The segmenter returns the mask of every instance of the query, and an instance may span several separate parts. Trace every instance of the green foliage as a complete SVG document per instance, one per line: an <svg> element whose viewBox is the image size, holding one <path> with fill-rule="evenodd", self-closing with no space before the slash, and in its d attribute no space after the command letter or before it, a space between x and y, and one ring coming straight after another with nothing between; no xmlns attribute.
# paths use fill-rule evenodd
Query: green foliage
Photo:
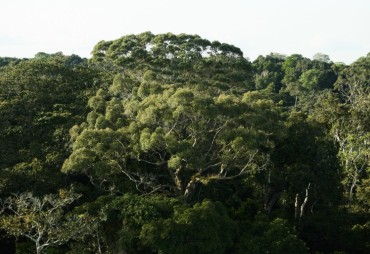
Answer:
<svg viewBox="0 0 370 254"><path fill-rule="evenodd" d="M170 33L158 35L154 35L149 32L136 35L128 35L114 41L100 41L94 48L91 63L101 66L112 65L121 66L128 70L135 70L146 71L149 69L155 72L157 76L163 77L171 83L185 81L195 84L198 82L207 84L210 79L214 85L223 90L231 90L238 89L247 90L251 88L251 68L250 64L243 56L243 54L239 48L228 44L217 42L213 42L203 39L196 35L188 35L184 34L176 35ZM233 81L232 87L230 82Z"/></svg>
<svg viewBox="0 0 370 254"><path fill-rule="evenodd" d="M193 194L188 185L192 181L191 176L199 175L202 179L195 181L205 183L210 179L239 177L254 172L263 165L263 158L269 155L265 153L274 147L274 139L279 138L280 133L284 130L281 113L275 102L259 92L247 92L238 96L230 94L214 94L212 89L199 89L188 84L162 84L151 75L151 80L140 83L140 79L135 81L130 98L117 96L100 89L88 102L92 110L89 114L87 124L75 139L71 156L64 162L63 171L87 174L90 178L109 182L116 179L118 173L134 183L140 192L169 190L171 187L181 192L190 198ZM131 82L136 78L132 76L124 82ZM135 86L139 88L135 97ZM205 154L200 159L197 154Z"/></svg>
<svg viewBox="0 0 370 254"><path fill-rule="evenodd" d="M284 73L284 77L282 81L283 85L282 91L288 92L291 96L295 97L295 106L299 106L303 108L307 107L308 108L312 107L311 103L315 101L317 92L326 89L332 89L337 78L337 74L335 71L335 67L329 62L318 60L314 60L312 61L299 55L293 55L286 58L282 66L282 69Z"/></svg>
<svg viewBox="0 0 370 254"><path fill-rule="evenodd" d="M312 60L297 54L288 56L276 54L260 56L252 63L245 58L242 51L233 45L204 39L197 35L154 34L146 32L138 35L128 35L112 41L101 41L94 47L91 60L74 55L38 53L31 59L0 58L0 196L2 200L1 233L9 242L16 238L18 252L33 252L25 238L42 246L47 240L55 243L45 253L307 253L307 249L313 253L369 253L370 211L369 197L370 54L349 65L332 63L327 55L317 53ZM83 195L76 203L68 203L59 191L71 184ZM36 229L42 227L45 233L35 239Z"/></svg>
<svg viewBox="0 0 370 254"><path fill-rule="evenodd" d="M143 226L148 223L162 219L166 219L172 216L175 206L184 206L181 202L175 199L162 196L141 196L126 193L122 196L101 196L92 202L87 202L75 209L77 213L88 214L96 219L100 221L98 232L99 233L100 247L102 251L111 251L120 252L118 251L141 253L147 253L151 250L144 246L140 238L140 233ZM91 252L97 251L96 245L94 246L83 244L79 244L73 243L72 249L77 252L90 250ZM91 239L92 243L96 243L96 239ZM76 253L72 251L71 253Z"/></svg>
<svg viewBox="0 0 370 254"><path fill-rule="evenodd" d="M37 254L41 253L50 246L57 246L65 243L72 239L81 239L86 235L94 231L94 224L88 217L83 214L69 216L64 214L64 209L75 201L79 196L73 193L67 191L61 190L59 195L47 195L42 198L35 197L30 193L24 193L10 197L1 202L2 206L0 221L0 228L16 238L20 237L24 237L30 240L34 243Z"/></svg>
<svg viewBox="0 0 370 254"><path fill-rule="evenodd" d="M299 239L287 221L279 218L274 219L273 221L269 221L268 217L261 214L258 214L252 222L244 222L241 226L241 234L239 238L239 242L236 248L237 249L236 253L251 253L255 254L270 253L278 254L283 253L309 253L303 241Z"/></svg>
<svg viewBox="0 0 370 254"><path fill-rule="evenodd" d="M204 201L195 205L191 208L176 207L173 218L157 220L143 226L140 237L144 243L160 253L224 253L232 244L235 233L236 225L227 215L226 211L222 204L217 202Z"/></svg>
<svg viewBox="0 0 370 254"><path fill-rule="evenodd" d="M274 54L271 54L264 57L260 55L253 63L255 78L254 82L255 82L256 89L264 89L272 85L274 89L277 93L281 89L282 85L283 74L282 69L282 64L284 63L285 57Z"/></svg>
<svg viewBox="0 0 370 254"><path fill-rule="evenodd" d="M33 192L39 189L56 189L60 182L56 181L61 178L58 168L62 165L67 153L66 146L69 138L68 131L74 124L78 124L86 116L85 105L90 92L93 91L94 81L98 76L93 70L87 68L86 61L76 56L67 57L61 54L45 55L23 61L15 65L9 65L1 69L0 88L0 136L1 140L0 147L1 158L0 163L0 172L2 180L0 192L5 195L15 191L29 190L26 186L33 186ZM48 186L42 185L42 181L48 182ZM54 178L52 182L48 177Z"/></svg>
<svg viewBox="0 0 370 254"><path fill-rule="evenodd" d="M22 61L27 59L22 59L7 57L0 57L0 67L4 67L4 66L17 64Z"/></svg>

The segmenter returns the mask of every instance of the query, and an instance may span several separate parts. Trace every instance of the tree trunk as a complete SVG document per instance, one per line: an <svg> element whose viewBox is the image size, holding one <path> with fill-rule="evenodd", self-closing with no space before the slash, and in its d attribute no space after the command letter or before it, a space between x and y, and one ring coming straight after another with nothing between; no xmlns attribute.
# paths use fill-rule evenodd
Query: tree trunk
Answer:
<svg viewBox="0 0 370 254"><path fill-rule="evenodd" d="M170 168L169 170L174 183L178 192L181 193L183 192L183 184L181 180L180 175L181 168L179 168L174 171L176 172L173 172Z"/></svg>
<svg viewBox="0 0 370 254"><path fill-rule="evenodd" d="M185 189L184 196L188 200L192 198L197 188L198 184L200 180L198 177L194 177L196 178L191 179L187 185Z"/></svg>
<svg viewBox="0 0 370 254"><path fill-rule="evenodd" d="M304 209L308 201L308 197L309 193L310 183L309 183L306 189L306 195L304 201L302 203L300 210L300 218L302 217L304 213Z"/></svg>
<svg viewBox="0 0 370 254"><path fill-rule="evenodd" d="M298 217L298 204L299 200L298 202L299 195L297 192L295 199L295 206L294 204L295 208L295 219L299 218Z"/></svg>
<svg viewBox="0 0 370 254"><path fill-rule="evenodd" d="M42 252L42 248L39 243L36 242L36 252L37 254L41 254Z"/></svg>
<svg viewBox="0 0 370 254"><path fill-rule="evenodd" d="M354 176L352 177L352 181L349 192L349 203L351 203L353 199L353 193L355 188L357 184L357 182L358 174L356 170L354 173Z"/></svg>

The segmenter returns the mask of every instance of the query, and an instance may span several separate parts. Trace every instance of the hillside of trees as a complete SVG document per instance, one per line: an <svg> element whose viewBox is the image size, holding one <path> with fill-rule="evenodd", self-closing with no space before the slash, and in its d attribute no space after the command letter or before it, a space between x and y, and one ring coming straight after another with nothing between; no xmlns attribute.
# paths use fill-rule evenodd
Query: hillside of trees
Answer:
<svg viewBox="0 0 370 254"><path fill-rule="evenodd" d="M0 253L75 254L114 253L141 254L237 253L273 254L292 253L370 253L370 53L351 64L333 63L326 54L316 54L311 60L298 54L287 56L272 53L250 62L238 47L216 41L212 42L195 35L154 34L146 32L96 44L89 60L73 55L37 53L32 59L0 58Z"/></svg>

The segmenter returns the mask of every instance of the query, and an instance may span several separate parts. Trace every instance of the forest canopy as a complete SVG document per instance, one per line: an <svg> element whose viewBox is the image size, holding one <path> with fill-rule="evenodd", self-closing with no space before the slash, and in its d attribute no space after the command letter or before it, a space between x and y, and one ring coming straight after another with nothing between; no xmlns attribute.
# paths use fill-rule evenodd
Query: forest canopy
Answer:
<svg viewBox="0 0 370 254"><path fill-rule="evenodd" d="M370 83L370 53L351 64L333 63L326 54L317 54L311 59L298 54L287 56L274 53L249 61L237 46L186 34L154 34L148 32L96 43L90 60L73 55L39 53L30 59L0 57L0 250L11 253L217 253L370 253Z"/></svg>

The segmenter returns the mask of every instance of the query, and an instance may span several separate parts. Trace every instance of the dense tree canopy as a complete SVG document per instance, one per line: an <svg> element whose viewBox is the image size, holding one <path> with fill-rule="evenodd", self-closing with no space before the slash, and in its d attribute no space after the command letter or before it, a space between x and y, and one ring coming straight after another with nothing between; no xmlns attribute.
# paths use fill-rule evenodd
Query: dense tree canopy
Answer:
<svg viewBox="0 0 370 254"><path fill-rule="evenodd" d="M136 35L128 35L113 41L101 41L93 49L91 59L83 59L76 55L38 53L31 59L0 58L0 219L1 249L16 248L17 253L123 253L364 253L370 252L369 156L370 132L369 104L370 54L349 65L331 62L327 55L319 53L310 59L298 54L288 56L272 53L250 62L238 47L216 41L209 41L196 35L154 34L147 32Z"/></svg>
<svg viewBox="0 0 370 254"><path fill-rule="evenodd" d="M50 189L59 184L57 178L51 181L46 178L52 173L56 176L61 177L59 168L67 154L66 147L68 131L76 122L81 122L86 111L86 103L90 93L94 91L95 81L97 74L86 66L86 61L78 57L78 61L72 61L76 56L66 57L59 53L53 55L39 54L33 59L23 61L15 65L9 65L1 69L0 84L0 115L1 119L0 126L0 135L1 139L0 148L1 159L0 164L1 181L0 186L1 196L16 191L37 191L37 185L42 185L41 189Z"/></svg>

